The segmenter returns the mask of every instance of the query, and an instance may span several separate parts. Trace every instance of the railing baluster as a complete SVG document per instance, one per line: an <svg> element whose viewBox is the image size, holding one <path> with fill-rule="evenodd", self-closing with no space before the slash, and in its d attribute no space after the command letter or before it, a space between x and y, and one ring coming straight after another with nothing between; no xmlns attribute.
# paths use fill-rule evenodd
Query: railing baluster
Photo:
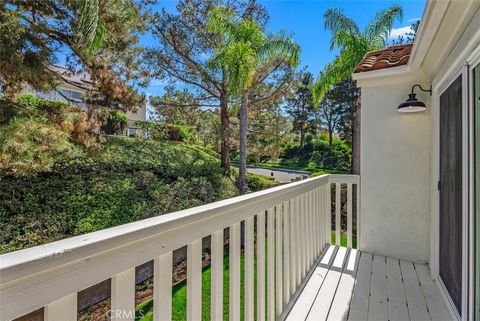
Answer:
<svg viewBox="0 0 480 321"><path fill-rule="evenodd" d="M276 297L275 295L276 303L276 314L275 316L277 320L283 309L283 221L285 206L285 204L281 204L276 207L275 231L276 233L276 264L275 262L276 268L275 276L276 282Z"/></svg>
<svg viewBox="0 0 480 321"><path fill-rule="evenodd" d="M331 188L331 184L329 183L327 184L326 185L326 200L325 204L326 210L326 218L325 216L326 222L326 231L325 240L326 244L331 244L332 224L331 225L332 219L332 201Z"/></svg>
<svg viewBox="0 0 480 321"><path fill-rule="evenodd" d="M232 321L240 321L240 253L240 230L241 222L234 224L230 227L229 264L230 285L229 288L229 319Z"/></svg>
<svg viewBox="0 0 480 321"><path fill-rule="evenodd" d="M322 216L323 212L322 208L323 204L323 199L322 187L320 187L316 189L315 194L316 195L315 208L316 224L315 229L317 237L317 251L315 257L315 259L317 259L320 253L322 245L322 239L324 230L322 220Z"/></svg>
<svg viewBox="0 0 480 321"><path fill-rule="evenodd" d="M224 249L224 231L223 229L216 232L211 235L211 321L219 321L223 320L223 271Z"/></svg>
<svg viewBox="0 0 480 321"><path fill-rule="evenodd" d="M360 187L360 183L361 182L357 181L356 188L356 236L357 242L356 246L357 250L362 250L361 243L361 231L362 233L361 226L361 218L360 197L360 192L361 194Z"/></svg>
<svg viewBox="0 0 480 321"><path fill-rule="evenodd" d="M251 217L245 220L245 271L244 269L245 275L244 274L245 281L245 320L254 320L254 219L255 218Z"/></svg>
<svg viewBox="0 0 480 321"><path fill-rule="evenodd" d="M340 245L341 243L341 234L340 236L341 230L341 201L341 185L340 183L336 183L336 189L335 194L336 198L335 205L336 210L335 211L335 233L336 245Z"/></svg>
<svg viewBox="0 0 480 321"><path fill-rule="evenodd" d="M295 233L293 239L295 242L295 247L292 249L295 254L295 259L294 263L295 269L295 282L293 288L297 290L297 287L300 283L300 279L302 258L302 250L301 252L302 242L300 236L301 233L300 228L300 203L302 199L298 196L295 200L295 210L294 215L295 221L294 225Z"/></svg>
<svg viewBox="0 0 480 321"><path fill-rule="evenodd" d="M310 192L305 193L305 206L304 221L305 247L305 262L304 275L310 266L311 248L311 244L312 246L310 239L311 235L310 230L311 226L310 221Z"/></svg>
<svg viewBox="0 0 480 321"><path fill-rule="evenodd" d="M293 295L296 289L296 273L298 262L298 253L297 249L298 239L296 238L297 208L297 204L298 198L295 198L290 201L290 221L289 219L290 225L290 259L289 263L290 267L290 295Z"/></svg>
<svg viewBox="0 0 480 321"><path fill-rule="evenodd" d="M290 204L291 200L284 203L283 230L284 252L283 270L284 282L284 302L289 302L290 297L291 293L290 282Z"/></svg>
<svg viewBox="0 0 480 321"><path fill-rule="evenodd" d="M310 191L310 212L309 216L310 240L309 239L310 247L310 261L308 265L308 269L306 270L309 270L312 265L315 258L316 249L315 238L315 206L314 201L315 203L315 190L311 190L313 191Z"/></svg>
<svg viewBox="0 0 480 321"><path fill-rule="evenodd" d="M194 241L187 246L187 320L189 321L198 320L199 316L201 316L202 304L202 295L201 297L202 287L202 240L201 239Z"/></svg>
<svg viewBox="0 0 480 321"><path fill-rule="evenodd" d="M303 229L302 229L304 236L304 265L303 267L302 280L304 276L305 277L309 267L309 253L308 253L310 248L309 241L309 229L308 225L309 205L309 194L307 191L304 195L304 204L303 225Z"/></svg>
<svg viewBox="0 0 480 321"><path fill-rule="evenodd" d="M311 252L311 261L309 267L309 271L311 267L311 266L316 258L316 249L317 245L316 243L317 235L316 231L315 210L315 201L316 197L315 190L314 188L310 193L310 222Z"/></svg>
<svg viewBox="0 0 480 321"><path fill-rule="evenodd" d="M267 264L268 268L267 273L267 320L271 321L275 320L275 256L275 245L274 241L275 233L274 223L275 213L275 208L269 208L267 215Z"/></svg>
<svg viewBox="0 0 480 321"><path fill-rule="evenodd" d="M300 242L299 252L300 254L300 266L297 283L297 287L299 285L303 277L305 269L306 264L306 260L305 231L305 223L304 225L305 217L305 194L301 194L300 198L298 216L299 216L298 235Z"/></svg>
<svg viewBox="0 0 480 321"><path fill-rule="evenodd" d="M257 321L265 321L265 212L262 212L257 215L257 254Z"/></svg>
<svg viewBox="0 0 480 321"><path fill-rule="evenodd" d="M154 321L167 321L172 319L172 252L167 252L154 260L154 281L153 288L154 286L153 294L154 298L153 300L154 306L153 311L154 317Z"/></svg>
<svg viewBox="0 0 480 321"><path fill-rule="evenodd" d="M318 200L319 202L318 193L318 188L315 188L313 192L313 201L312 199L313 205L312 204L313 209L312 216L313 224L312 222L313 228L313 235L314 239L313 240L314 244L313 257L313 261L317 260L318 254L319 244L320 226L321 226L318 221Z"/></svg>
<svg viewBox="0 0 480 321"><path fill-rule="evenodd" d="M111 282L111 306L112 320L133 321L135 318L135 268L131 268L112 277Z"/></svg>
<svg viewBox="0 0 480 321"><path fill-rule="evenodd" d="M323 186L322 186L317 189L317 225L316 227L318 235L318 250L316 254L317 258L320 254L321 250L323 246L324 232L324 226L325 224L323 219L324 213L324 199Z"/></svg>
<svg viewBox="0 0 480 321"><path fill-rule="evenodd" d="M352 184L348 182L347 187L347 245L350 249L352 246L352 235L353 235L352 231L353 227L352 220Z"/></svg>
<svg viewBox="0 0 480 321"><path fill-rule="evenodd" d="M77 320L77 293L74 293L63 298L55 301L45 306L44 311L44 321L58 321L73 320L71 321Z"/></svg>

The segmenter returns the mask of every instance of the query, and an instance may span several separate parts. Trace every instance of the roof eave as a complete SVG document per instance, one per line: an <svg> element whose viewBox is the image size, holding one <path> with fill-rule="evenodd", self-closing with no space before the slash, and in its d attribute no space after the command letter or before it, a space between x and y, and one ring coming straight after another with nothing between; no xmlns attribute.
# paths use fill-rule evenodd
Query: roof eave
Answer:
<svg viewBox="0 0 480 321"><path fill-rule="evenodd" d="M419 70L434 38L438 27L448 6L449 1L438 1L428 0L421 19L421 23L414 42L407 65L364 72L356 73L352 73L352 79L357 80L364 80L372 78L399 75L414 72Z"/></svg>
<svg viewBox="0 0 480 321"><path fill-rule="evenodd" d="M408 64L412 70L418 70L421 66L430 47L435 37L436 33L446 11L450 1L438 1L428 0L422 16L420 25L416 35L415 41L413 45Z"/></svg>
<svg viewBox="0 0 480 321"><path fill-rule="evenodd" d="M396 75L400 75L412 72L409 65L404 65L402 66L388 68L369 71L361 72L352 74L352 79L355 80L361 80L379 77L386 77Z"/></svg>

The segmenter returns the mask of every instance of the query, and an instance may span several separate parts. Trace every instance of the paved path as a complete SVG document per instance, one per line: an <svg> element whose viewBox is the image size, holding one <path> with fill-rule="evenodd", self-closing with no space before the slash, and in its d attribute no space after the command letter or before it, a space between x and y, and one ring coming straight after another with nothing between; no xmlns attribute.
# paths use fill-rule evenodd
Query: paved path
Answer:
<svg viewBox="0 0 480 321"><path fill-rule="evenodd" d="M265 176L272 177L278 182L285 183L305 179L307 178L312 174L309 172L292 170L288 169L272 168L257 166L247 166L247 172Z"/></svg>

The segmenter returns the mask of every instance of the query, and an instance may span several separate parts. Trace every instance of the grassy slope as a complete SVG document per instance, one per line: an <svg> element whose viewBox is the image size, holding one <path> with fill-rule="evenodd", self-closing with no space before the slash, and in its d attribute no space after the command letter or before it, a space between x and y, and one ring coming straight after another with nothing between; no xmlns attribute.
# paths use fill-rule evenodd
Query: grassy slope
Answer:
<svg viewBox="0 0 480 321"><path fill-rule="evenodd" d="M22 177L0 176L0 253L4 253L106 228L227 198L237 195L237 190L233 181L224 176L217 159L198 149L182 144L165 143L133 138L109 137L100 150L74 158L57 161L51 170Z"/></svg>

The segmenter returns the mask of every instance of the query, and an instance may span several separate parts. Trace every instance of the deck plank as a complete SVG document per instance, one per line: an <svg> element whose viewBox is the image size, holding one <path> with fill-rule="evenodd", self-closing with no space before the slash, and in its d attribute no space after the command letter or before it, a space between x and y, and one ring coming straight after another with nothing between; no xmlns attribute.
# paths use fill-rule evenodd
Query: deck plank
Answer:
<svg viewBox="0 0 480 321"><path fill-rule="evenodd" d="M402 260L400 262L402 275L403 277L406 295L410 317L412 321L416 321L419 320L424 321L431 320L430 313L429 315L425 298L420 287L419 281L413 263Z"/></svg>
<svg viewBox="0 0 480 321"><path fill-rule="evenodd" d="M318 264L306 285L297 299L286 319L290 321L305 320L307 317L313 303L329 271L329 269L335 257L337 249L335 246L330 246L325 253L319 264Z"/></svg>
<svg viewBox="0 0 480 321"><path fill-rule="evenodd" d="M350 308L348 320L367 320L368 316L370 290L371 276L372 260L373 256L369 253L361 252L359 264L357 269L356 280Z"/></svg>
<svg viewBox="0 0 480 321"><path fill-rule="evenodd" d="M395 258L382 256L336 246L330 246L325 253L284 320L297 321L320 321L324 320L335 321L355 320L422 321L443 321L452 320L451 316L437 283L431 279L428 265L409 262Z"/></svg>
<svg viewBox="0 0 480 321"><path fill-rule="evenodd" d="M446 306L437 283L431 279L430 272L426 264L414 264L420 283L421 288L426 301L429 312L433 321L445 321L453 319L447 307Z"/></svg>
<svg viewBox="0 0 480 321"><path fill-rule="evenodd" d="M326 320L330 309L331 304L333 301L335 294L343 269L348 249L344 247L340 247L337 252L335 258L325 279L314 301L306 320L311 321L319 321Z"/></svg>
<svg viewBox="0 0 480 321"><path fill-rule="evenodd" d="M388 320L387 301L387 290L386 267L386 258L383 256L375 255L372 264L372 269L370 299L369 307L368 320Z"/></svg>
<svg viewBox="0 0 480 321"><path fill-rule="evenodd" d="M345 265L337 290L329 312L327 320L332 321L342 321L347 320L349 309L355 283L355 278L359 260L360 252L355 249L351 249L349 253L347 262Z"/></svg>
<svg viewBox="0 0 480 321"><path fill-rule="evenodd" d="M397 321L410 320L403 281L400 268L400 263L398 259L394 258L387 257L387 288L388 308L387 306L389 320L393 321Z"/></svg>

